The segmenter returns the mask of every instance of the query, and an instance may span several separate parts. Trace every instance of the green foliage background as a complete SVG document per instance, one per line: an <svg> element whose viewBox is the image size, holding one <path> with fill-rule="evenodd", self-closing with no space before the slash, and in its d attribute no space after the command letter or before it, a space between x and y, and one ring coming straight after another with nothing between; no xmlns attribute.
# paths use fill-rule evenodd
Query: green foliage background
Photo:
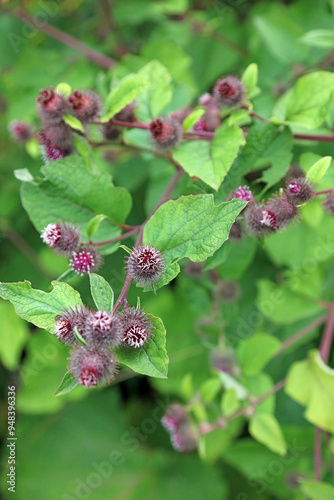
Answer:
<svg viewBox="0 0 334 500"><path fill-rule="evenodd" d="M308 372L320 370L312 349L318 348L321 330L317 327L281 356L274 357L282 341L325 313L319 301L333 301L334 269L334 220L323 212L317 199L302 209L302 222L259 243L249 237L236 247L227 242L204 266L208 270L216 268L220 279L237 281L241 291L240 299L232 304L220 300L216 311L209 273L192 276L185 260L180 263L183 271L171 285L158 290L156 297L133 287L129 297L134 304L138 294L145 309L163 319L167 332L167 348L170 361L167 379L132 377L132 371L124 370L123 381L104 390L85 391L82 387L62 397L52 397L66 370L67 350L44 331L33 327L17 317L10 302L0 302L1 415L2 436L6 438L6 397L8 384L17 386L17 500L29 498L54 500L80 498L108 499L209 498L213 500L332 499L333 486L312 484L314 426L324 415L323 407L311 404L305 386ZM42 242L20 201L20 181L14 177L14 170L28 168L34 177L52 177L52 163L41 172L42 161L32 146L28 151L12 141L6 128L12 119L24 119L38 128L34 103L40 89L66 82L74 88L94 88L106 99L111 79L135 73L152 60L161 61L172 77L173 98L163 113L192 104L223 74L241 74L251 62L258 64L260 92L252 98L257 114L291 120L293 132L305 132L305 123L318 135L334 127L333 75L328 76L328 93L316 89L324 83L314 81L314 93L304 97L318 112L300 116L292 104L286 106L286 93L301 75L310 71L333 71L333 33L316 37L313 30L332 30L334 4L328 0L279 2L161 0L66 1L26 2L29 12L119 61L115 69L105 71L79 54L5 12L0 12L0 115L0 215L0 276L2 283L29 280L35 289L50 291L50 282L67 270L67 261L54 255ZM216 375L211 372L209 354L223 329L225 336L224 347L234 351L240 370L239 385L257 397L282 379L295 361L295 382L288 391L292 398L282 391L261 404L248 432L243 416L234 421L224 430L217 430L203 438L198 455L181 455L173 450L159 422L164 407L175 400L187 402L196 392L208 404L206 409L197 396L193 401L193 412L200 420L215 417L220 406L227 415L241 405L231 388L215 399ZM114 186L129 189L134 202L127 223L140 224L156 204L174 170L164 158L132 154L116 147L110 154L93 149L92 156L104 188L103 176L112 175ZM270 158L273 167L265 172L266 189L271 189L284 175L290 163L299 163L305 171L320 157L334 155L334 143L326 142L296 141L292 149L292 133L277 134L278 125L257 123L249 132L258 149L245 147L237 160L240 176L259 167L257 160ZM118 296L124 279L123 252L110 247L101 272ZM218 180L211 176L207 183L186 180L173 194L214 192ZM71 282L85 303L93 306L88 279L74 278ZM24 182L21 197L26 208L33 204L36 187ZM317 185L318 190L334 187L333 165ZM328 450L324 447L324 482L333 483ZM229 176L214 197L219 204L230 189ZM127 140L135 144L143 138L135 131L128 131ZM187 143L178 150L178 161L182 164ZM7 449L3 447L2 472L6 471ZM295 483L297 473L306 479L301 488ZM1 486L4 498L11 498L3 479ZM191 175L197 175L198 164L191 163ZM113 238L107 223L100 230ZM327 383L333 392L333 373ZM334 432L332 419L326 429ZM281 426L276 430L273 414ZM162 105L158 93L155 106Z"/></svg>

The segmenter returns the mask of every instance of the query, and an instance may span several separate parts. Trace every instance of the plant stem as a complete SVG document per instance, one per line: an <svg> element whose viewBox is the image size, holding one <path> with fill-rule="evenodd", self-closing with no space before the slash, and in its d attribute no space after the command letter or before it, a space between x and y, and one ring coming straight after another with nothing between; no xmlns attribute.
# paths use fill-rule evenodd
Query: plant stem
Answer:
<svg viewBox="0 0 334 500"><path fill-rule="evenodd" d="M184 173L183 169L170 157L170 161L177 166L177 171L171 179L167 186L158 203L154 208L148 217L142 225L137 227L136 229L139 233L136 241L134 247L140 246L142 242L145 226L150 219L153 215L158 209L161 205L170 199L172 192L176 185L178 181ZM131 277L128 273L127 275L121 291L113 309L113 313L115 314L123 303L126 298L132 281ZM132 231L129 231L128 235Z"/></svg>
<svg viewBox="0 0 334 500"><path fill-rule="evenodd" d="M328 189L327 190L317 191L313 193L316 195L325 194L333 191L333 189Z"/></svg>
<svg viewBox="0 0 334 500"><path fill-rule="evenodd" d="M109 57L95 50L78 40L74 37L47 23L43 21L40 21L32 16L21 8L17 10L11 11L7 9L3 9L7 13L19 19L40 31L53 38L65 45L70 47L84 55L89 60L106 69L112 68L116 63L116 61Z"/></svg>
<svg viewBox="0 0 334 500"><path fill-rule="evenodd" d="M277 383L270 389L258 397L253 399L250 403L229 415L229 416L221 418L212 424L203 424L200 430L200 434L206 434L215 430L219 428L225 428L228 423L233 420L240 416L247 415L258 405L262 402L267 399L271 396L276 393L284 387L286 381L283 379Z"/></svg>
<svg viewBox="0 0 334 500"><path fill-rule="evenodd" d="M92 245L99 246L115 243L115 242L120 241L129 237L136 233L140 230L140 226L137 226L131 230L117 237L113 238L112 239L99 242L91 242Z"/></svg>
<svg viewBox="0 0 334 500"><path fill-rule="evenodd" d="M277 356L296 342L325 322L328 317L328 313L318 318L308 325L303 328L287 339L281 343L280 349L276 352L275 356Z"/></svg>
<svg viewBox="0 0 334 500"><path fill-rule="evenodd" d="M334 141L334 134L330 135L324 135L308 134L304 134L294 133L293 136L295 139L308 140L324 142L330 142Z"/></svg>
<svg viewBox="0 0 334 500"><path fill-rule="evenodd" d="M319 350L320 355L323 361L327 364L328 362L330 352L333 340L334 328L334 303L332 303L330 309L325 329L322 338Z"/></svg>

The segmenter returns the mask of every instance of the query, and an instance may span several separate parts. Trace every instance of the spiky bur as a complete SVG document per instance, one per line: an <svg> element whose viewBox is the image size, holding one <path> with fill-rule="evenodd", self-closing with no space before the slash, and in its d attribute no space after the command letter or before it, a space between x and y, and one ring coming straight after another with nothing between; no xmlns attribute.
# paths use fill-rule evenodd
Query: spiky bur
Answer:
<svg viewBox="0 0 334 500"><path fill-rule="evenodd" d="M149 129L152 140L154 145L158 150L163 151L167 151L178 146L182 138L183 133L182 126L178 120L174 118L169 117L162 119L156 119L152 121L149 125Z"/></svg>
<svg viewBox="0 0 334 500"><path fill-rule="evenodd" d="M297 177L291 179L287 181L285 192L287 196L297 203L303 203L307 202L314 196L314 192L311 184L309 180L304 177Z"/></svg>
<svg viewBox="0 0 334 500"><path fill-rule="evenodd" d="M33 133L31 126L24 122L22 121L14 120L9 123L8 129L10 133L12 138L16 141L23 144L25 143L32 137Z"/></svg>
<svg viewBox="0 0 334 500"><path fill-rule="evenodd" d="M196 450L197 446L197 437L195 433L189 417L183 406L179 404L172 404L167 409L165 414L161 420L162 424L170 435L172 445L176 451L183 452L188 452Z"/></svg>
<svg viewBox="0 0 334 500"><path fill-rule="evenodd" d="M85 323L90 311L88 307L77 306L66 310L56 318L54 332L57 338L66 345L72 345L78 342L77 341L74 335L74 327L76 327L81 335L84 335Z"/></svg>
<svg viewBox="0 0 334 500"><path fill-rule="evenodd" d="M68 97L68 103L75 117L84 122L90 121L98 116L100 112L102 107L102 103L100 97L96 92L88 90L82 91L74 91L71 96Z"/></svg>
<svg viewBox="0 0 334 500"><path fill-rule="evenodd" d="M230 230L229 237L229 241L233 242L238 242L242 240L244 233L244 231L243 226L240 220L236 220L232 225Z"/></svg>
<svg viewBox="0 0 334 500"><path fill-rule="evenodd" d="M56 253L69 257L71 256L72 252L76 250L80 246L81 235L79 227L70 223L62 222L60 223L55 223L47 225L43 230L41 234L42 240Z"/></svg>
<svg viewBox="0 0 334 500"><path fill-rule="evenodd" d="M41 130L37 136L41 146L42 157L45 163L63 158L71 153L73 148L72 134L69 126L63 122L61 122L54 125L46 124L43 125Z"/></svg>
<svg viewBox="0 0 334 500"><path fill-rule="evenodd" d="M246 92L246 90L242 82L238 77L234 76L227 76L218 80L215 85L212 92L213 97L220 106L225 107L240 106L244 103Z"/></svg>
<svg viewBox="0 0 334 500"><path fill-rule="evenodd" d="M275 215L266 210L264 206L257 203L251 203L247 208L245 212L245 219L246 227L249 233L253 236L259 237L263 237L272 233L276 231L276 219Z"/></svg>
<svg viewBox="0 0 334 500"><path fill-rule="evenodd" d="M41 157L42 159L45 164L61 159L62 159L66 156L63 151L59 148L54 146L46 146L42 145L41 147L40 145Z"/></svg>
<svg viewBox="0 0 334 500"><path fill-rule="evenodd" d="M254 197L252 192L248 186L244 185L245 186L240 186L231 192L229 194L227 197L227 201L229 201L235 198L243 200L249 202L249 201L253 201Z"/></svg>
<svg viewBox="0 0 334 500"><path fill-rule="evenodd" d="M160 278L165 271L166 265L163 254L156 248L146 245L147 246L134 247L132 252L126 260L126 268L128 273L135 282L145 286L151 287L158 282Z"/></svg>
<svg viewBox="0 0 334 500"><path fill-rule="evenodd" d="M55 92L53 88L44 89L39 92L39 96L37 99L37 110L40 117L44 122L60 122L67 110L67 104L64 98L59 94Z"/></svg>
<svg viewBox="0 0 334 500"><path fill-rule="evenodd" d="M95 272L99 269L102 264L102 255L98 253L98 252L93 245L85 244L77 251L72 252L72 256L70 260L70 266L75 273L83 276L91 272Z"/></svg>
<svg viewBox="0 0 334 500"><path fill-rule="evenodd" d="M237 376L240 370L237 366L236 359L233 351L225 350L219 350L210 352L210 364L213 369L219 371L227 373L233 376Z"/></svg>
<svg viewBox="0 0 334 500"><path fill-rule="evenodd" d="M137 102L133 101L132 102L126 105L122 110L115 114L114 118L115 120L126 121L133 121L135 117L134 112L136 107L136 103Z"/></svg>
<svg viewBox="0 0 334 500"><path fill-rule="evenodd" d="M293 200L285 195L275 195L273 198L269 199L265 206L265 214L263 220L268 220L270 225L277 229L281 229L285 228L288 224L297 218L298 214L298 210Z"/></svg>
<svg viewBox="0 0 334 500"><path fill-rule="evenodd" d="M222 302L229 303L233 303L237 301L240 297L241 295L241 290L239 284L235 281L223 281L219 287L219 295L222 301Z"/></svg>
<svg viewBox="0 0 334 500"><path fill-rule="evenodd" d="M118 366L115 356L106 348L94 346L94 347L80 345L74 348L70 356L69 370L78 384L88 388L103 384L112 382L118 371Z"/></svg>
<svg viewBox="0 0 334 500"><path fill-rule="evenodd" d="M152 321L148 317L146 312L142 309L135 307L126 306L119 315L120 320L122 327L122 345L126 347L141 348L149 341L152 336L153 326Z"/></svg>
<svg viewBox="0 0 334 500"><path fill-rule="evenodd" d="M118 129L111 121L104 124L103 124L101 129L104 139L110 141L117 139L119 137L120 133L119 129Z"/></svg>
<svg viewBox="0 0 334 500"><path fill-rule="evenodd" d="M334 189L327 193L325 198L322 204L325 211L329 214L333 216L334 214Z"/></svg>
<svg viewBox="0 0 334 500"><path fill-rule="evenodd" d="M106 311L97 310L90 313L87 317L84 330L84 337L90 345L99 345L114 348L121 344L123 337L123 331L121 323L118 317Z"/></svg>

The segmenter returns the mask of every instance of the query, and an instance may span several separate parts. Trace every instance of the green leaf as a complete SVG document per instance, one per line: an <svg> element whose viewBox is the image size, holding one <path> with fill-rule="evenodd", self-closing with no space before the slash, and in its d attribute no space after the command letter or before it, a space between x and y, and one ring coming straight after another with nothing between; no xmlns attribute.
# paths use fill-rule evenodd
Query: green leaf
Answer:
<svg viewBox="0 0 334 500"><path fill-rule="evenodd" d="M202 107L198 108L195 108L194 111L187 116L183 122L182 125L183 130L186 131L192 128L197 122L205 112L205 109Z"/></svg>
<svg viewBox="0 0 334 500"><path fill-rule="evenodd" d="M287 103L286 116L287 120L293 124L297 124L308 129L318 128L326 118L332 100L332 96L334 88L334 74L329 72L321 71L302 76L297 82Z"/></svg>
<svg viewBox="0 0 334 500"><path fill-rule="evenodd" d="M53 290L49 293L31 288L30 282L26 281L17 283L0 283L0 295L3 299L8 300L13 304L16 312L21 318L32 323L38 327L43 328L54 334L54 324L56 316L63 312L64 310L77 305L83 305L79 293L68 284L55 281L52 282Z"/></svg>
<svg viewBox="0 0 334 500"><path fill-rule="evenodd" d="M262 372L252 376L247 376L243 381L243 382L249 393L252 397L256 397L261 396L272 388L274 384L272 378L266 373ZM274 393L256 406L256 413L268 413L273 414L275 411L275 406L276 396Z"/></svg>
<svg viewBox="0 0 334 500"><path fill-rule="evenodd" d="M313 350L309 355L308 359L304 361L294 363L288 373L287 381L285 389L286 393L298 402L306 407L304 415L306 419L316 426L333 433L334 431L334 422L333 418L334 410L334 370L329 368L322 360L317 350Z"/></svg>
<svg viewBox="0 0 334 500"><path fill-rule="evenodd" d="M170 101L172 97L171 76L167 69L157 60L153 60L146 65L138 72L138 76L150 82L151 86L139 95L137 100L138 104L136 115L139 120L145 121L149 121L159 115Z"/></svg>
<svg viewBox="0 0 334 500"><path fill-rule="evenodd" d="M242 341L239 345L237 351L237 356L243 372L247 375L253 375L260 372L278 350L280 346L280 342L276 338L266 334L258 333L251 337Z"/></svg>
<svg viewBox="0 0 334 500"><path fill-rule="evenodd" d="M309 500L333 500L334 496L334 487L332 484L310 480L306 480L302 479L300 482L300 488L302 492L306 495Z"/></svg>
<svg viewBox="0 0 334 500"><path fill-rule="evenodd" d="M85 346L87 345L87 343L85 339L82 336L78 330L77 326L75 326L73 330L73 332L74 336L79 343Z"/></svg>
<svg viewBox="0 0 334 500"><path fill-rule="evenodd" d="M207 380L201 385L200 392L201 396L204 403L208 403L214 400L217 395L221 389L222 387L222 381L217 378L211 378Z"/></svg>
<svg viewBox="0 0 334 500"><path fill-rule="evenodd" d="M70 372L68 371L64 376L59 386L56 390L54 394L54 396L60 396L66 394L70 392L78 386L77 382L73 378Z"/></svg>
<svg viewBox="0 0 334 500"><path fill-rule="evenodd" d="M143 239L144 243L155 247L164 253L168 265L166 273L158 283L158 287L166 284L179 273L180 268L176 261L183 258L187 257L194 262L201 262L210 256L227 240L231 226L237 216L247 203L241 200L235 200L215 206L213 195L197 195L193 196L182 196L176 200L172 200L164 204L158 209L145 226Z"/></svg>
<svg viewBox="0 0 334 500"><path fill-rule="evenodd" d="M300 319L309 317L321 311L321 307L314 303L310 303L309 299L299 295L292 291L286 286L282 285L278 285L268 280L263 279L258 281L257 285L258 289L258 293L256 301L258 308L264 316L274 323L283 324L293 323Z"/></svg>
<svg viewBox="0 0 334 500"><path fill-rule="evenodd" d="M248 97L252 97L252 94L256 88L258 77L258 67L256 63L251 63L245 70L241 78L241 79L243 83L247 88L247 93Z"/></svg>
<svg viewBox="0 0 334 500"><path fill-rule="evenodd" d="M254 439L268 447L272 451L281 455L286 454L287 450L287 446L282 432L279 424L276 418L272 415L268 413L260 413L254 415L250 420L249 427L249 431L251 435Z"/></svg>
<svg viewBox="0 0 334 500"><path fill-rule="evenodd" d="M23 183L21 190L21 196L23 205L36 228L39 232L48 224L63 220L78 223L84 232L91 218L99 214L104 214L109 218L101 222L95 234L96 241L103 241L118 236L121 230L111 222L123 223L131 208L131 197L125 189L112 186L110 174L98 172L94 173L90 171L85 160L78 157L68 157L61 160L55 161L43 167L42 171L46 178L37 185L30 183ZM103 247L103 253L117 250L117 245Z"/></svg>
<svg viewBox="0 0 334 500"><path fill-rule="evenodd" d="M220 371L219 376L221 380L223 385L226 390L233 389L238 400L243 400L247 398L248 394L248 390L235 378L228 373Z"/></svg>
<svg viewBox="0 0 334 500"><path fill-rule="evenodd" d="M25 143L25 149L30 156L34 159L37 159L41 157L41 153L40 144L37 139L33 138L32 138Z"/></svg>
<svg viewBox="0 0 334 500"><path fill-rule="evenodd" d="M256 170L258 160L263 159L267 161L270 168L264 170L262 176L258 181L263 181L268 182L267 189L273 185L285 175L290 165L292 154L292 136L291 131L286 128L281 131L281 127L272 123L255 123L249 129L246 140L246 144L241 150L232 167L225 182L232 180L235 187L236 183L235 176L242 176L247 173L252 169Z"/></svg>
<svg viewBox="0 0 334 500"><path fill-rule="evenodd" d="M185 141L175 150L174 155L175 160L178 161L189 175L198 177L211 187L217 190L225 177L237 155L241 145L245 144L245 140L241 128L235 125L229 127L227 123L223 123L216 131L215 137L211 142L207 141Z"/></svg>
<svg viewBox="0 0 334 500"><path fill-rule="evenodd" d="M92 272L89 277L90 277L90 281L91 291L92 296L97 309L106 311L111 312L113 307L114 299L114 294L112 289L108 282L101 276Z"/></svg>
<svg viewBox="0 0 334 500"><path fill-rule="evenodd" d="M235 390L231 388L223 392L221 403L221 408L222 412L225 417L230 415L240 408L240 404L238 398L237 398Z"/></svg>
<svg viewBox="0 0 334 500"><path fill-rule="evenodd" d="M315 183L319 181L326 173L331 163L332 157L328 156L326 156L317 161L307 172L306 177L311 183Z"/></svg>
<svg viewBox="0 0 334 500"><path fill-rule="evenodd" d="M14 370L20 362L22 351L29 338L29 333L28 326L15 312L11 304L1 301L0 304L0 321L1 325L0 340L1 338L0 347L0 359L2 364L9 370Z"/></svg>
<svg viewBox="0 0 334 500"><path fill-rule="evenodd" d="M301 42L307 45L309 45L314 47L327 48L331 49L334 48L334 31L326 29L315 29L317 30L312 30L305 33L300 39Z"/></svg>
<svg viewBox="0 0 334 500"><path fill-rule="evenodd" d="M84 133L85 131L83 125L80 120L79 120L75 117L69 114L66 114L63 118L63 119L72 129L77 130Z"/></svg>
<svg viewBox="0 0 334 500"><path fill-rule="evenodd" d="M64 82L61 82L56 86L55 91L60 94L64 96L65 98L69 97L72 92L72 87L68 84Z"/></svg>
<svg viewBox="0 0 334 500"><path fill-rule="evenodd" d="M106 215L102 214L98 214L89 221L87 225L86 232L88 237L91 238L96 231L97 231L102 221L106 219L107 217Z"/></svg>
<svg viewBox="0 0 334 500"><path fill-rule="evenodd" d="M26 182L33 182L34 180L34 178L30 172L27 168L22 168L24 169L18 169L14 170L14 174L15 178L21 181Z"/></svg>
<svg viewBox="0 0 334 500"><path fill-rule="evenodd" d="M106 100L106 106L107 112L101 119L102 122L107 122L117 113L123 109L126 105L131 103L134 99L151 85L148 80L137 76L130 76L130 75L121 81L119 86L111 91L108 96Z"/></svg>
<svg viewBox="0 0 334 500"><path fill-rule="evenodd" d="M120 348L116 349L118 360L123 364L129 367L136 372L153 377L160 378L167 378L168 362L169 362L166 349L166 331L161 319L150 314L149 316L153 323L154 327L153 335L149 342L144 347L136 349L132 349Z"/></svg>

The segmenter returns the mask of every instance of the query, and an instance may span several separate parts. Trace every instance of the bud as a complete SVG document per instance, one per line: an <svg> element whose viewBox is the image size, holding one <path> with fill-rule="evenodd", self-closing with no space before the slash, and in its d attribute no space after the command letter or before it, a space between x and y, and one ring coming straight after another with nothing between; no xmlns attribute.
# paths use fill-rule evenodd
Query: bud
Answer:
<svg viewBox="0 0 334 500"><path fill-rule="evenodd" d="M92 387L106 383L104 382L110 383L114 378L118 370L118 368L115 356L107 349L103 348L99 348L80 345L80 346L74 348L69 359L70 360L69 369L77 383L85 387Z"/></svg>
<svg viewBox="0 0 334 500"><path fill-rule="evenodd" d="M239 221L241 220L236 220L232 225L230 230L229 237L229 241L234 243L242 240L243 236L243 227L241 222Z"/></svg>
<svg viewBox="0 0 334 500"><path fill-rule="evenodd" d="M241 106L243 103L245 98L246 90L243 84L239 78L234 76L226 76L226 77L219 79L214 86L212 94L218 104L224 107Z"/></svg>
<svg viewBox="0 0 334 500"><path fill-rule="evenodd" d="M289 180L287 182L285 191L286 195L297 203L304 203L310 200L314 195L314 193L310 181L304 177L297 177Z"/></svg>
<svg viewBox="0 0 334 500"><path fill-rule="evenodd" d="M212 351L210 355L210 363L213 369L219 371L227 373L233 376L237 376L239 371L237 365L235 355L233 351L225 350L219 350L215 351Z"/></svg>
<svg viewBox="0 0 334 500"><path fill-rule="evenodd" d="M254 202L249 205L245 211L245 216L246 226L250 234L257 237L262 237L272 233L276 231L276 216L272 213L266 210L264 206Z"/></svg>
<svg viewBox="0 0 334 500"><path fill-rule="evenodd" d="M102 255L98 253L93 245L85 244L78 251L74 251L70 260L70 265L73 271L77 274L83 276L88 273L97 271L100 267L102 263Z"/></svg>
<svg viewBox="0 0 334 500"><path fill-rule="evenodd" d="M80 120L84 122L90 121L96 117L100 112L102 107L102 103L100 97L95 91L86 90L82 92L74 91L72 95L68 97L68 102L73 111L74 116L75 116Z"/></svg>
<svg viewBox="0 0 334 500"><path fill-rule="evenodd" d="M16 141L20 143L24 143L26 142L32 137L33 133L32 128L26 123L22 121L14 120L12 121L11 121L8 127L10 133L12 138Z"/></svg>
<svg viewBox="0 0 334 500"><path fill-rule="evenodd" d="M294 219L298 216L298 210L293 200L285 195L277 195L270 199L269 199L265 206L265 211L268 215L268 225L277 229L281 229L285 227ZM267 219L265 214L263 220Z"/></svg>
<svg viewBox="0 0 334 500"><path fill-rule="evenodd" d="M41 154L42 159L45 164L61 159L65 157L65 155L61 149L57 147L51 146L40 146Z"/></svg>
<svg viewBox="0 0 334 500"><path fill-rule="evenodd" d="M167 151L178 146L182 138L183 134L182 126L178 120L174 118L166 118L162 119L155 119L150 123L149 128L154 144L158 150L163 151Z"/></svg>
<svg viewBox="0 0 334 500"><path fill-rule="evenodd" d="M164 428L170 433L175 433L179 428L183 424L189 421L189 417L188 414L182 405L177 403L174 403L167 408L166 412L162 418L161 422Z"/></svg>
<svg viewBox="0 0 334 500"><path fill-rule="evenodd" d="M220 284L219 289L219 294L223 302L228 303L233 303L237 301L240 297L241 296L241 292L239 284L235 281L224 281Z"/></svg>
<svg viewBox="0 0 334 500"><path fill-rule="evenodd" d="M133 101L132 102L126 105L122 110L115 114L114 119L122 121L130 121L130 122L134 120L134 114L133 114L136 107L136 103L137 102Z"/></svg>
<svg viewBox="0 0 334 500"><path fill-rule="evenodd" d="M194 124L193 129L193 130L197 132L208 131L207 124L204 118L201 118Z"/></svg>
<svg viewBox="0 0 334 500"><path fill-rule="evenodd" d="M38 139L41 144L47 147L51 147L56 148L62 151L63 155L66 156L70 154L72 150L73 146L72 141L72 134L71 129L65 122L61 122L58 124L52 125L48 125L43 127L38 135Z"/></svg>
<svg viewBox="0 0 334 500"><path fill-rule="evenodd" d="M231 192L227 197L227 201L229 201L235 198L247 201L247 202L252 201L254 200L253 194L249 187L246 185L242 186L240 186Z"/></svg>
<svg viewBox="0 0 334 500"><path fill-rule="evenodd" d="M118 346L121 342L123 337L123 330L119 319L106 311L99 310L91 312L87 317L84 332L84 337L87 341L89 343L93 345L99 345L114 348Z"/></svg>
<svg viewBox="0 0 334 500"><path fill-rule="evenodd" d="M62 223L58 223L50 224L44 228L41 234L42 240L54 251L67 257L71 256L72 252L76 250L80 244L81 236L80 230L78 226L74 226L73 224L61 222Z"/></svg>
<svg viewBox="0 0 334 500"><path fill-rule="evenodd" d="M175 433L171 434L171 442L173 447L176 451L183 452L191 452L197 450L197 437L191 424L187 423L188 424L181 425L179 429Z"/></svg>
<svg viewBox="0 0 334 500"><path fill-rule="evenodd" d="M213 98L209 93L205 93L201 95L198 101L198 104L202 106L207 106L212 103Z"/></svg>
<svg viewBox="0 0 334 500"><path fill-rule="evenodd" d="M37 110L40 117L43 121L56 122L60 122L67 109L67 105L66 102L62 96L54 91L51 87L50 89L44 89L39 92L39 96L37 99Z"/></svg>
<svg viewBox="0 0 334 500"><path fill-rule="evenodd" d="M135 282L145 286L152 286L157 282L158 282L161 276L165 271L165 261L162 253L156 248L148 246L134 247L132 252L127 259L126 266L127 271Z"/></svg>
<svg viewBox="0 0 334 500"><path fill-rule="evenodd" d="M328 214L333 215L334 215L334 189L327 193L325 198L322 204L324 209Z"/></svg>
<svg viewBox="0 0 334 500"><path fill-rule="evenodd" d="M152 336L153 325L146 312L142 309L126 306L119 315L122 327L122 331L123 335L122 340L124 346L139 348L144 346L149 341Z"/></svg>
<svg viewBox="0 0 334 500"><path fill-rule="evenodd" d="M120 134L119 130L113 123L109 122L108 122L102 125L102 132L104 139L110 141L114 140L118 138Z"/></svg>
<svg viewBox="0 0 334 500"><path fill-rule="evenodd" d="M54 332L58 339L66 345L71 345L76 343L77 341L74 335L74 327L76 327L81 335L83 335L85 323L87 317L90 311L88 307L77 306L66 310L56 318Z"/></svg>

